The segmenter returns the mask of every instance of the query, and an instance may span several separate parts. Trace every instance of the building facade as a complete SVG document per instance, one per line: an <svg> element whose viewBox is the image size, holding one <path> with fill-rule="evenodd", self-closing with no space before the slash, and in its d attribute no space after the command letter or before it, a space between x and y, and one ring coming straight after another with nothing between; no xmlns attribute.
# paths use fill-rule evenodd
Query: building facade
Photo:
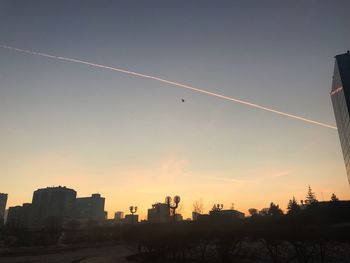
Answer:
<svg viewBox="0 0 350 263"><path fill-rule="evenodd" d="M101 197L101 195L99 194L92 194L91 197L87 197L77 198L75 203L75 207L76 217L79 218L86 218L92 220L102 220L106 219L104 208L105 204L105 198Z"/></svg>
<svg viewBox="0 0 350 263"><path fill-rule="evenodd" d="M147 221L153 223L167 223L169 222L170 214L170 210L167 204L163 203L155 203L157 204L153 204L151 209L148 209L148 214Z"/></svg>
<svg viewBox="0 0 350 263"><path fill-rule="evenodd" d="M50 187L36 190L33 194L32 203L24 204L21 206L10 207L8 213L7 226L17 228L42 229L48 227L64 227L73 221L85 222L86 224L91 221L101 221L106 219L106 212L104 211L105 199L99 194L94 194L90 197L76 198L77 194L75 190L69 188L58 186L60 187Z"/></svg>
<svg viewBox="0 0 350 263"><path fill-rule="evenodd" d="M174 215L175 219L173 219L177 222L183 221L183 216L180 214L176 214Z"/></svg>
<svg viewBox="0 0 350 263"><path fill-rule="evenodd" d="M192 212L192 221L196 221L198 218L198 216L199 218L201 214L197 212Z"/></svg>
<svg viewBox="0 0 350 263"><path fill-rule="evenodd" d="M0 228L4 223L5 216L5 212L7 201L8 195L3 193L0 193Z"/></svg>
<svg viewBox="0 0 350 263"><path fill-rule="evenodd" d="M224 218L231 219L243 219L245 215L245 214L239 211L231 209L227 209L229 210L213 210L209 212L209 215L212 217Z"/></svg>
<svg viewBox="0 0 350 263"><path fill-rule="evenodd" d="M349 52L335 56L335 62L334 69L331 92L331 98L333 106L337 127L345 165L346 170L349 184L350 184L350 52Z"/></svg>
<svg viewBox="0 0 350 263"><path fill-rule="evenodd" d="M42 228L48 218L57 219L62 221L74 217L74 209L76 197L76 191L72 189L64 187L58 186L60 187L49 187L41 189L36 190L33 195L32 204L32 219L31 226L34 228Z"/></svg>
<svg viewBox="0 0 350 263"><path fill-rule="evenodd" d="M32 209L31 204L25 202L22 206L18 206L10 207L8 211L7 222L7 226L11 228L22 229L26 229L30 227L32 222Z"/></svg>
<svg viewBox="0 0 350 263"><path fill-rule="evenodd" d="M116 213L115 211L114 220L119 221L121 221L124 217L124 212L120 211L117 211Z"/></svg>
<svg viewBox="0 0 350 263"><path fill-rule="evenodd" d="M139 219L137 214L127 214L127 216L126 214L123 222L126 224L134 224L138 223Z"/></svg>

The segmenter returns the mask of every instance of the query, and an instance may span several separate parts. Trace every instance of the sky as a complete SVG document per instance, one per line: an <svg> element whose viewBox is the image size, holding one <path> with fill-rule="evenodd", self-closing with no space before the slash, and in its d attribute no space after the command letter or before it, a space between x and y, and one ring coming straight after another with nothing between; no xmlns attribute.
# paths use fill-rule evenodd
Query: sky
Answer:
<svg viewBox="0 0 350 263"><path fill-rule="evenodd" d="M0 47L0 192L9 193L8 207L31 201L33 191L42 187L63 185L75 189L79 196L89 196L94 192L106 197L106 209L110 218L115 211L128 211L129 206L137 204L141 218L146 218L147 210L154 202L163 202L166 196L181 195L180 212L190 218L193 203L201 198L207 212L215 202L245 212L252 207L260 209L268 206L272 200L285 210L288 200L294 196L299 200L304 199L309 184L320 200L328 200L333 192L341 199L350 199L350 194L337 131L163 83L90 66L26 54ZM335 121L329 93L331 85L335 55L345 53L350 47L350 33L349 1L192 1L36 1L0 0L0 45L4 45L121 68L178 82L332 125Z"/></svg>

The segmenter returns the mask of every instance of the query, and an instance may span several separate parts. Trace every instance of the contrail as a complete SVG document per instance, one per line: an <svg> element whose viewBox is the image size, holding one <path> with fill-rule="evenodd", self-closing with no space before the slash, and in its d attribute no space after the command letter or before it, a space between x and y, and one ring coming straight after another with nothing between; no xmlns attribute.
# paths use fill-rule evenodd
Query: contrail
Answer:
<svg viewBox="0 0 350 263"><path fill-rule="evenodd" d="M201 89L188 85L176 82L153 76L135 72L124 69L94 63L82 60L64 57L49 54L27 50L4 45L0 45L1 48L12 50L24 53L46 57L60 60L65 61L83 64L95 67L111 70L135 76L154 80L162 82L168 84L183 88L197 92L206 94L212 96L231 101L245 105L277 114L309 123L333 129L337 129L337 127L324 123L305 118L304 117L295 115L280 111L270 108L246 101L232 97L227 96L216 93Z"/></svg>

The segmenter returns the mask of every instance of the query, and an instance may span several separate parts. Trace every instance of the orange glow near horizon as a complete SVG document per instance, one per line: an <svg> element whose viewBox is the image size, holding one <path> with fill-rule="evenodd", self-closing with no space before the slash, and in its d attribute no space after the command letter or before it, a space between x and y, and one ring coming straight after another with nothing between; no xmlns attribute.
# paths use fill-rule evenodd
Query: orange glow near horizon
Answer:
<svg viewBox="0 0 350 263"><path fill-rule="evenodd" d="M140 219L147 219L147 211L155 202L163 202L166 196L181 195L180 206L178 210L186 219L191 217L193 203L197 200L203 200L205 214L212 208L213 204L224 203L224 208L229 209L233 203L234 208L248 215L248 209L253 207L259 210L270 205L270 201L279 204L280 208L286 211L288 200L294 196L298 201L305 199L308 183L302 183L299 179L293 181L293 177L301 171L297 168L284 170L268 167L264 167L255 171L250 171L251 175L249 180L238 178L231 178L227 175L216 176L208 174L191 174L188 170L188 161L179 159L175 156L171 156L150 167L125 169L114 168L110 171L92 173L63 157L62 158L47 156L47 160L43 159L45 166L40 166L41 173L54 175L48 180L43 177L37 177L37 181L25 184L28 191L19 193L9 192L8 206L19 205L26 202L31 202L31 194L35 189L59 184L77 190L77 197L89 196L96 191L106 198L105 208L109 218L113 218L115 211L122 211L127 214L129 205L137 205ZM350 199L350 195L344 178L341 176L332 183L322 182L311 185L319 200L329 200L333 191L342 200ZM38 168L28 166L24 169L30 173L35 173ZM102 183L98 180L102 176L108 182ZM293 189L287 194L286 189ZM62 167L55 170L51 167ZM265 191L266 195L260 194Z"/></svg>

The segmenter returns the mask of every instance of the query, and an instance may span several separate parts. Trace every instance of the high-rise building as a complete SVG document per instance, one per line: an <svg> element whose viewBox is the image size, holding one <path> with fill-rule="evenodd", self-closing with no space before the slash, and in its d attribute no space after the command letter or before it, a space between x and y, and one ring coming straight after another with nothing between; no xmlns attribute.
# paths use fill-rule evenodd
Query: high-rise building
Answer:
<svg viewBox="0 0 350 263"><path fill-rule="evenodd" d="M76 191L72 189L64 187L58 186L60 187L49 187L41 189L36 190L33 195L32 204L32 223L33 223L32 227L41 228L45 222L48 218L60 220L64 220L68 218L72 218L74 216L74 212L76 197Z"/></svg>
<svg viewBox="0 0 350 263"><path fill-rule="evenodd" d="M0 226L2 226L4 224L5 212L7 200L7 194L1 193L0 194Z"/></svg>
<svg viewBox="0 0 350 263"><path fill-rule="evenodd" d="M348 50L347 53L335 56L335 61L331 92L331 98L333 106L339 136L345 164L347 174L349 183L350 185L350 53Z"/></svg>

